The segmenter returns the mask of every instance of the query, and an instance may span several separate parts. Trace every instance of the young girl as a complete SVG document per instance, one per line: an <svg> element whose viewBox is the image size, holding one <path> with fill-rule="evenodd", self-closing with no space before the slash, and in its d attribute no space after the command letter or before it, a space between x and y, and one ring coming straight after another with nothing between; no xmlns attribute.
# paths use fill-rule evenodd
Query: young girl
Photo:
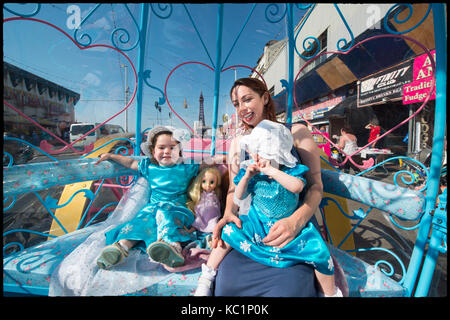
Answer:
<svg viewBox="0 0 450 320"><path fill-rule="evenodd" d="M194 215L186 206L188 184L197 173L199 169L199 164L182 164L180 140L177 136L177 132L165 127L160 126L154 128L149 132L147 142L142 144L141 148L145 155L152 157L139 161L121 155L107 153L101 155L97 163L106 160L112 160L137 171L139 175L143 176L150 182L151 194L148 205L143 208L134 219L105 233L107 245L97 259L97 266L102 269L108 269L124 260L128 255L129 250L134 247L146 252L153 260L174 268L183 265L184 259L181 253L181 243L188 241L193 241L193 237L190 233L186 232L185 227L190 226L194 221Z"/></svg>
<svg viewBox="0 0 450 320"><path fill-rule="evenodd" d="M221 184L221 172L215 167L209 167L203 169L194 180L188 190L188 194L191 200L187 202L187 206L195 215L195 220L192 224L192 228L187 231L192 232L196 230L203 234L204 233L212 233L214 228L220 217L220 206L221 192L220 188Z"/></svg>
<svg viewBox="0 0 450 320"><path fill-rule="evenodd" d="M267 120L263 120L253 129L251 134L241 138L241 148L248 150L252 159L247 168L241 168L234 180L236 185L235 195L238 200L245 198L249 192L252 198L251 206L248 215L241 215L242 229L237 228L234 223L227 224L223 229L221 237L226 243L226 248L218 246L211 253L206 265L202 265L202 272L195 295L200 296L211 295L211 285L215 278L217 268L231 247L258 262L273 267L288 267L300 262L312 264L321 290L325 296L342 296L340 290L335 287L334 274L334 268L331 256L321 236L312 223L308 223L297 236L282 248L265 245L262 240L266 237L272 225L278 220L289 217L298 207L299 194L303 189L306 180L302 177L305 172L309 170L305 165L296 165L296 159L290 152L293 145L293 138L289 130L283 125Z"/></svg>

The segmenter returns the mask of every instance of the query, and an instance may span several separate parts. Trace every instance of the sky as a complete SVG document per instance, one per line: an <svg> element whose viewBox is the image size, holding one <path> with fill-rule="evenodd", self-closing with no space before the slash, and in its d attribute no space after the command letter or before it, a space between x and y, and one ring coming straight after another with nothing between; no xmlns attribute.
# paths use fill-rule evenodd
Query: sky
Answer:
<svg viewBox="0 0 450 320"><path fill-rule="evenodd" d="M153 4L154 11L150 10L145 42L144 70L151 75L147 82L157 89L144 85L141 130L158 124L186 127L170 110L168 104L192 127L194 121L198 120L200 93L203 93L206 125L212 126L214 99L214 72L200 63L213 67L216 62L217 20L218 4L178 4L172 4L170 17L164 19L157 16L167 15L169 6ZM3 25L3 57L5 61L81 94L80 100L75 106L75 118L77 122L103 122L125 108L125 86L130 88L129 100L136 87L135 78L130 63L121 53L106 47L94 47L81 50L64 34L47 25L33 21L9 21ZM43 20L55 25L70 36L75 38L75 24L84 19L78 32L77 38L79 42L86 44L89 35L92 45L106 45L113 46L114 30L118 29L117 33L125 43L118 45L130 59L137 71L138 65L139 46L132 47L139 40L138 27L141 21L140 4L102 4L94 11L97 4L81 3L58 3L54 4L42 4L39 11L33 18ZM276 6L265 3L257 3L233 50L232 46L252 9L254 4L229 3L224 5L221 63L224 68L234 65L244 65L254 68L263 52L264 45L270 40L281 40L286 37L284 20L272 24L265 17L265 11L275 10ZM222 124L223 113L230 115L235 111L229 99L229 91L235 78L246 77L251 73L248 68L236 68L236 72L231 70L221 73L219 97L218 124ZM136 97L128 109L128 130L132 132L136 126ZM10 4L6 7L16 12L31 13L36 9L36 4ZM161 105L161 112L156 111L155 102L161 99L167 82L167 101ZM125 111L108 122L125 126ZM294 8L294 24L298 23L305 11ZM15 16L4 9L4 18ZM284 11L284 5L279 5L280 12ZM120 33L124 28L129 34ZM187 64L177 68L182 62ZM188 107L184 108L185 99ZM186 63L194 61L199 63ZM197 34L196 27L201 38Z"/></svg>

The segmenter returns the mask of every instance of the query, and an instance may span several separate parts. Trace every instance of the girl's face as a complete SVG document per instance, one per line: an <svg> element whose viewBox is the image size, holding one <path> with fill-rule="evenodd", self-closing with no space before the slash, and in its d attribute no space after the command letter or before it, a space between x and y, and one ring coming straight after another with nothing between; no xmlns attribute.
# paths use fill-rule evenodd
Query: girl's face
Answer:
<svg viewBox="0 0 450 320"><path fill-rule="evenodd" d="M176 140L172 138L172 135L168 134L162 134L157 137L154 149L152 154L155 160L162 166L169 166L177 163L180 157L180 149L179 144Z"/></svg>
<svg viewBox="0 0 450 320"><path fill-rule="evenodd" d="M204 176L201 183L202 190L207 191L205 192L210 192L214 191L217 186L217 177L214 173L210 172L206 172L204 175Z"/></svg>
<svg viewBox="0 0 450 320"><path fill-rule="evenodd" d="M267 92L260 96L259 94L248 87L241 85L239 85L234 88L231 96L232 102L236 109L240 118L251 127L255 127L260 121L264 120L263 114L264 108L268 101Z"/></svg>

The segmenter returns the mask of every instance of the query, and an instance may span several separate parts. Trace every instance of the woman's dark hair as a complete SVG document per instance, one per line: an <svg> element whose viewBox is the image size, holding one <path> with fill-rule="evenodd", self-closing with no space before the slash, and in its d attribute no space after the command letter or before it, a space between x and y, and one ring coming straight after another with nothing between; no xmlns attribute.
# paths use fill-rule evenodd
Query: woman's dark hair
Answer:
<svg viewBox="0 0 450 320"><path fill-rule="evenodd" d="M273 100L264 82L258 79L254 78L240 78L235 81L230 91L230 97L232 97L232 93L235 88L240 85L246 86L256 92L261 98L267 91L268 101L264 107L263 114L264 119L265 119L277 122L276 118L275 109L275 105ZM251 127L243 121L245 129L249 129Z"/></svg>
<svg viewBox="0 0 450 320"><path fill-rule="evenodd" d="M354 134L354 133L350 126L345 126L340 130L342 130L349 134Z"/></svg>

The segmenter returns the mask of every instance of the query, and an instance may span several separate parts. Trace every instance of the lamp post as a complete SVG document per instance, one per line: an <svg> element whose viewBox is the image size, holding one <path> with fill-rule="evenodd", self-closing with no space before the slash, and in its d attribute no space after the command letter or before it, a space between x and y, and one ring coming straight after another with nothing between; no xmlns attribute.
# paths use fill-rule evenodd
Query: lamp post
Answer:
<svg viewBox="0 0 450 320"><path fill-rule="evenodd" d="M128 100L128 92L129 92L127 84L127 65L122 64L121 67L125 68L125 106L127 106ZM126 109L125 112L125 131L128 132L128 109Z"/></svg>

